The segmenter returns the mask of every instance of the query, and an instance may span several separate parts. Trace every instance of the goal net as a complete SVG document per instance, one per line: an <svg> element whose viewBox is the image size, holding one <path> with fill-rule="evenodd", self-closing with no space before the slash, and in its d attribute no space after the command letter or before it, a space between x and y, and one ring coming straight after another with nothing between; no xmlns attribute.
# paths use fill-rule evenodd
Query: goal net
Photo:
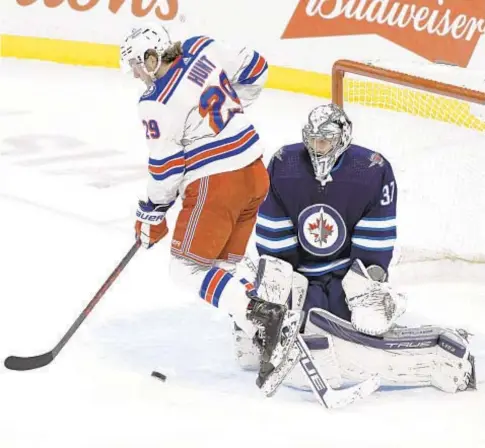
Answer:
<svg viewBox="0 0 485 448"><path fill-rule="evenodd" d="M398 187L398 241L394 263L446 259L485 263L485 73L442 64L422 63L409 65L381 61L363 62L340 60L334 64L332 76L332 101L344 107L354 125L354 142L383 154L393 165Z"/></svg>

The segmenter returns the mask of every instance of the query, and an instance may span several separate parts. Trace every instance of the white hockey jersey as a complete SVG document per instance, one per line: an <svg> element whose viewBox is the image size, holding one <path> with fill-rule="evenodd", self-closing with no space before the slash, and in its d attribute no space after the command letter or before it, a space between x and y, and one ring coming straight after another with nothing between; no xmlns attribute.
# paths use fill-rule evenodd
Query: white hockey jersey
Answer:
<svg viewBox="0 0 485 448"><path fill-rule="evenodd" d="M232 52L226 47L205 36L197 36L183 42L183 55L174 62L166 74L152 85L140 99L139 108L140 117L144 126L149 150L149 166L148 197L155 204L171 205L179 194L183 194L186 186L197 179L213 174L235 170L248 165L262 155L263 151L257 131L244 115L244 108L257 98L267 77L267 61L256 52L244 48L238 52Z"/></svg>

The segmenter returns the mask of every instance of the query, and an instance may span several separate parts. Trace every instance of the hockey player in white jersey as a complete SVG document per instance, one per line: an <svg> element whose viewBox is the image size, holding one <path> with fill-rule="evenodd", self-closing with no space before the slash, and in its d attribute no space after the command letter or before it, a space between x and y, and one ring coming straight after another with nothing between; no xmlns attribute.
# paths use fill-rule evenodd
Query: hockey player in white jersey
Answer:
<svg viewBox="0 0 485 448"><path fill-rule="evenodd" d="M290 302L293 309L303 309L306 314L304 333L309 338L307 344L333 387L339 387L344 381L362 381L374 374L380 375L382 385L416 386L432 385L444 391L454 392L473 387L475 379L473 358L470 354L467 332L459 330L429 326L409 328L396 326L397 320L405 311L405 297L394 290L389 281L388 270L396 237L396 216L397 186L391 165L381 154L352 143L352 123L343 110L334 104L318 106L310 112L302 131L302 142L284 146L273 158L268 168L271 182L269 193L259 210L256 231L258 251L262 257L277 257L281 264L279 270L288 272L279 281L293 290ZM234 331L237 357L242 367L249 368L258 364L258 347L237 326ZM302 371L298 368L293 371L292 382L305 383L305 378L296 379Z"/></svg>
<svg viewBox="0 0 485 448"><path fill-rule="evenodd" d="M251 284L236 274L235 263L242 258L255 223L258 208L268 192L268 175L261 159L263 151L257 130L246 118L244 110L259 96L267 76L267 62L259 53L245 48L234 52L206 36L197 36L182 42L172 42L165 27L151 25L134 29L121 44L121 65L148 86L139 101L139 112L149 149L148 200L139 202L135 229L144 247L149 248L163 238L169 230L164 216L179 195L182 201L182 209L178 216L171 245L171 275L183 285L190 287L203 300L229 314L248 335L258 335L262 348L262 362L257 383L260 388L285 358L297 334L300 322L300 313L288 310L285 304L270 303L259 298Z"/></svg>

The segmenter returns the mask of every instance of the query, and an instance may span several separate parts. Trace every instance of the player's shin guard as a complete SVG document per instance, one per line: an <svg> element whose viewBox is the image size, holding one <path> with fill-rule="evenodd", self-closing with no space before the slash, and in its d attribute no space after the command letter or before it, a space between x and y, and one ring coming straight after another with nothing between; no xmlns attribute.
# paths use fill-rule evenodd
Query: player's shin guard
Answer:
<svg viewBox="0 0 485 448"><path fill-rule="evenodd" d="M225 270L220 268L215 267L207 271L203 277L201 286L199 292L199 296L205 301L227 313L233 318L238 327L242 329L249 337L253 337L259 328L247 317L248 311L248 307L251 302L254 289L250 283L239 280Z"/></svg>

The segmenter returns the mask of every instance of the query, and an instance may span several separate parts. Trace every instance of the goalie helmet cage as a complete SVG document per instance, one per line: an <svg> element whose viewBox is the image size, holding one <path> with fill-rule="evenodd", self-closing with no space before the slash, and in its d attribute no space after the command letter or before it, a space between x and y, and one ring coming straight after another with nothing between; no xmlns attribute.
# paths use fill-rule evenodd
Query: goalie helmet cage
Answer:
<svg viewBox="0 0 485 448"><path fill-rule="evenodd" d="M398 219L398 243L393 263L447 259L485 263L485 229L481 224L485 210L485 73L440 63L404 63L397 61L379 61L361 62L346 60L339 60L334 63L332 71L332 101L345 109L354 123L354 142L378 151L392 162L399 188Z"/></svg>

